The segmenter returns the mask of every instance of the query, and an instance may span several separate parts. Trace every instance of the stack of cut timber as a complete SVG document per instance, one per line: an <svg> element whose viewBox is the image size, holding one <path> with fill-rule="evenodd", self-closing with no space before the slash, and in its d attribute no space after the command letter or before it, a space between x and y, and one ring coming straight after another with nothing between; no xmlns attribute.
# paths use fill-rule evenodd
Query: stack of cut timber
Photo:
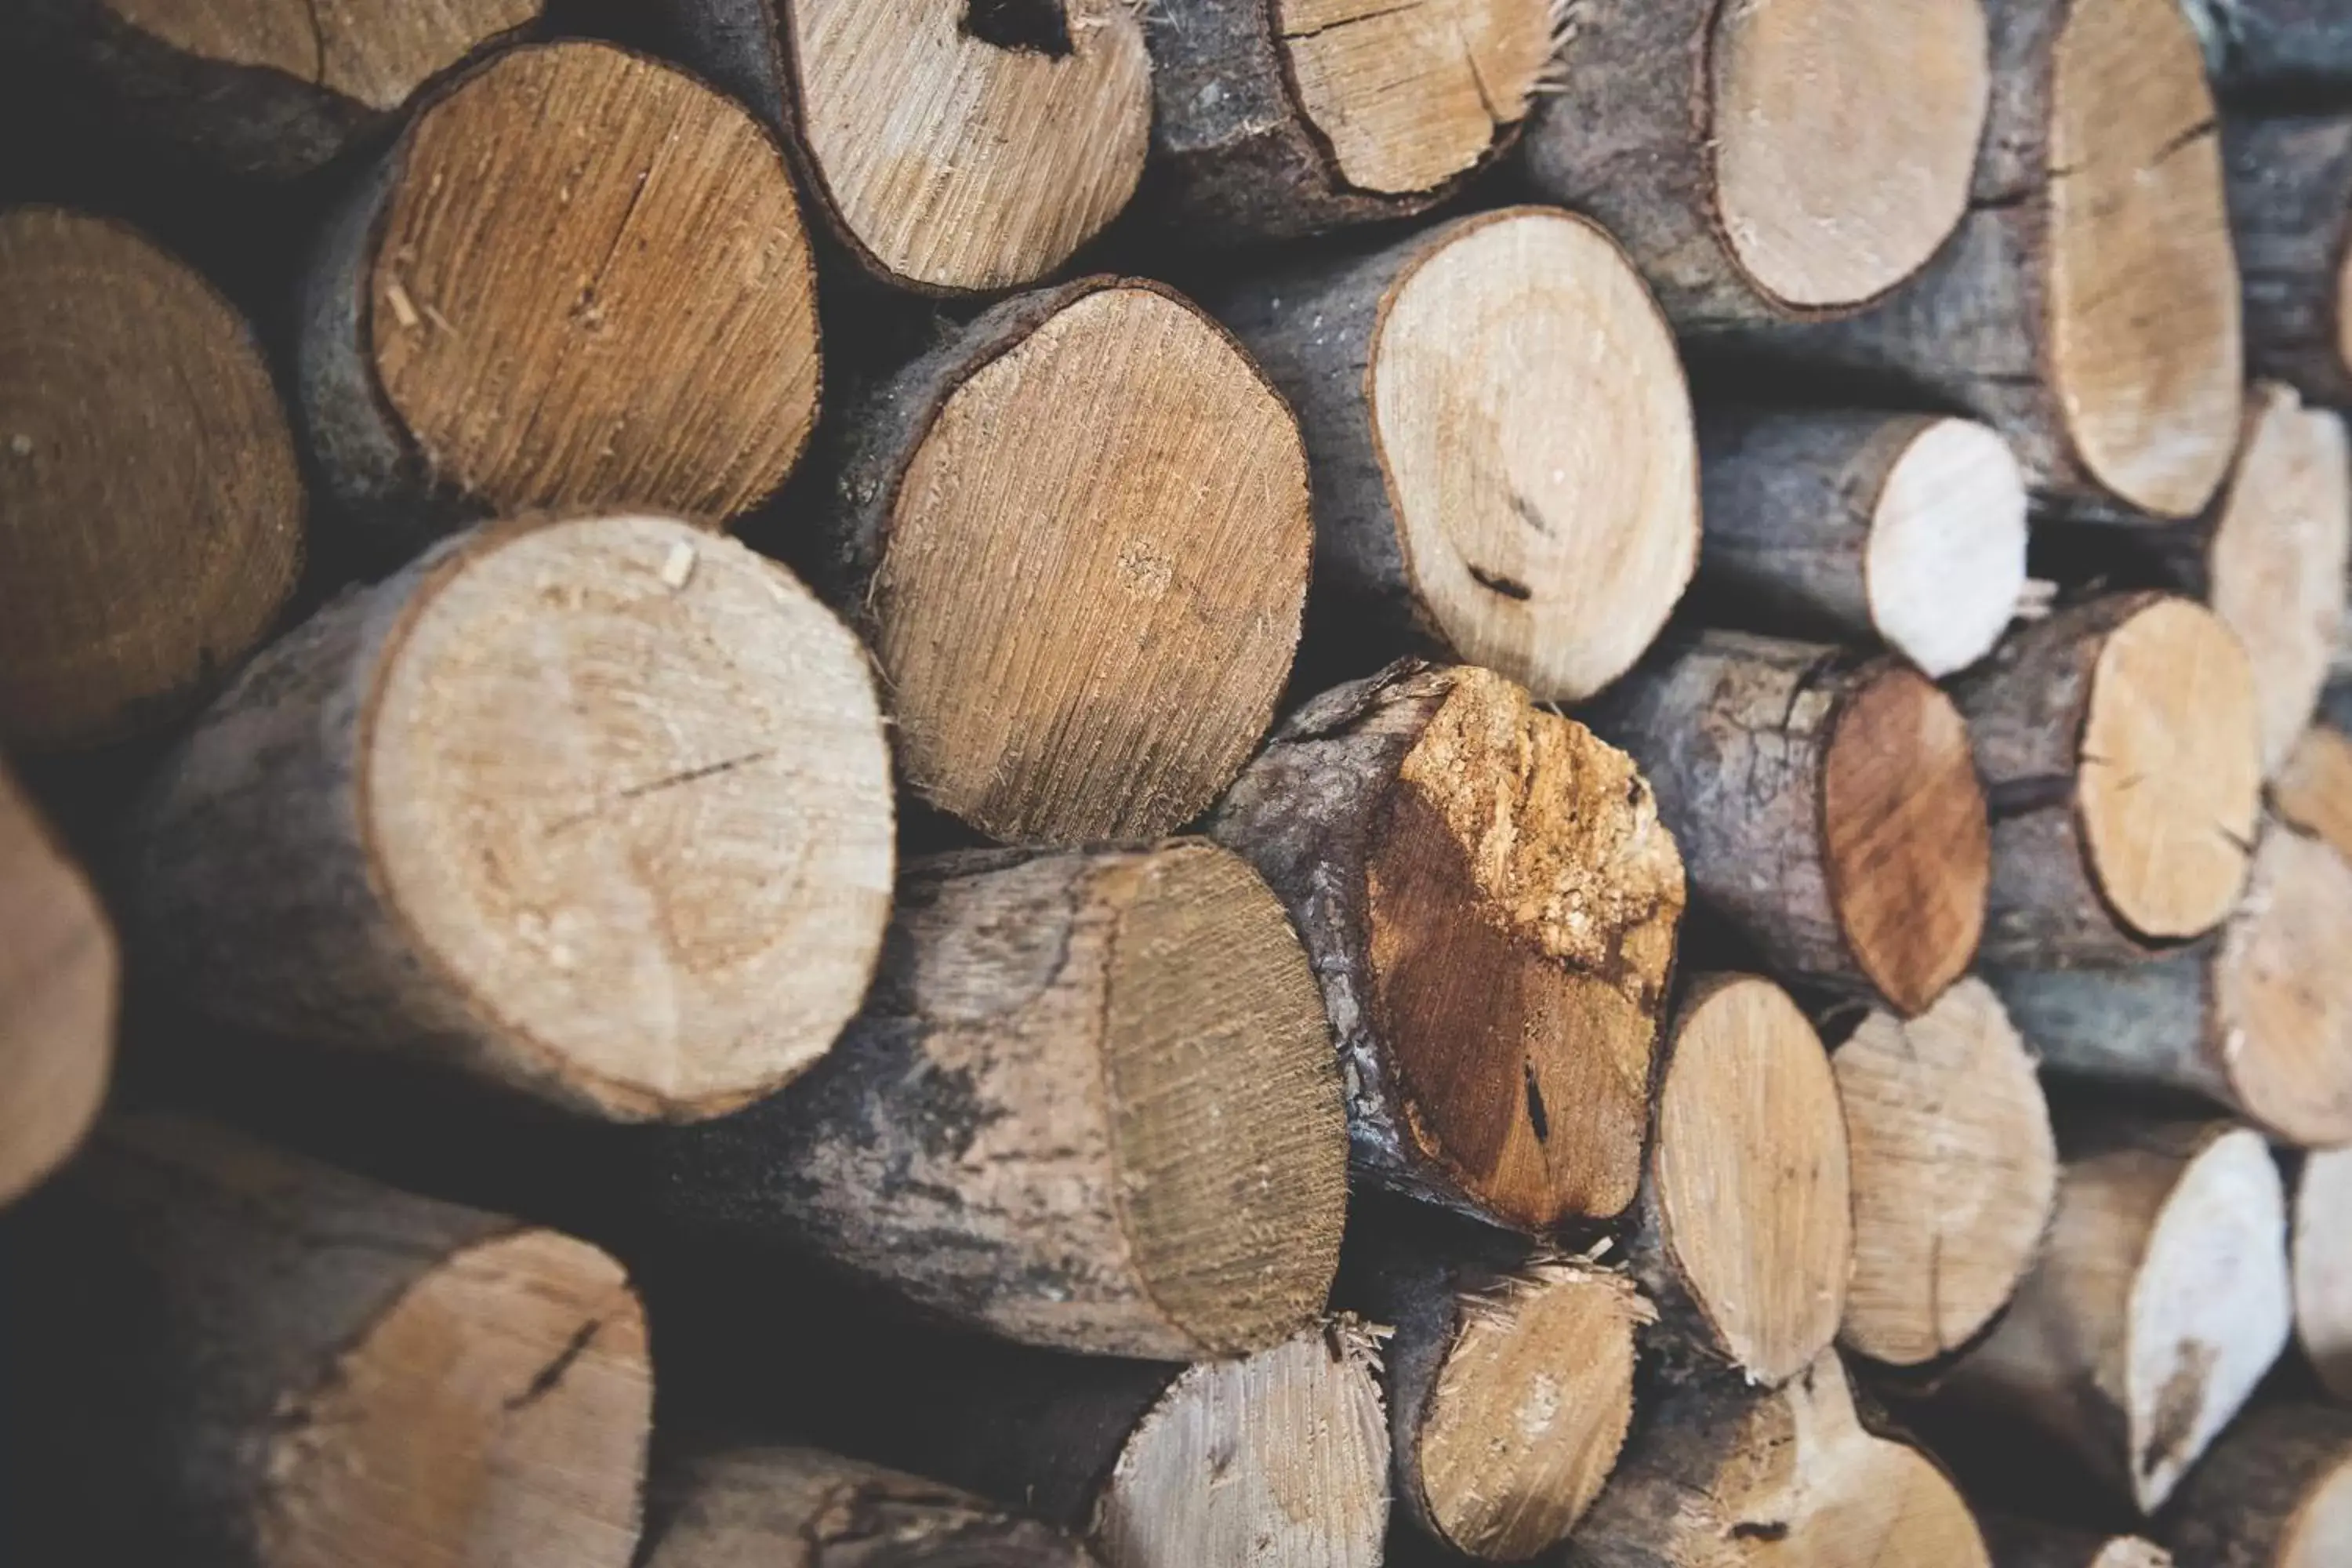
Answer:
<svg viewBox="0 0 2352 1568"><path fill-rule="evenodd" d="M1355 1568L1466 1561L1649 1568L2336 1568L2352 1538L2352 18L2315 0L26 0L0 28L0 1561L282 1567Z"/></svg>

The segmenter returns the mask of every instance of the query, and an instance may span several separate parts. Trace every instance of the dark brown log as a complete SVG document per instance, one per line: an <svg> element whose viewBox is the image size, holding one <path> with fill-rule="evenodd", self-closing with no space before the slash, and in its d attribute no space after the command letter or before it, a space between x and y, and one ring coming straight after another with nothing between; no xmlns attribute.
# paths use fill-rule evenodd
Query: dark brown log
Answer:
<svg viewBox="0 0 2352 1568"><path fill-rule="evenodd" d="M2252 373L2287 382L2316 403L2340 406L2352 402L2352 116L2331 115L2266 119L2232 115L2222 127L2230 219L2243 279L2246 351Z"/></svg>
<svg viewBox="0 0 2352 1568"><path fill-rule="evenodd" d="M1917 273L1962 218L1991 90L1986 17L1979 0L1916 0L1896 9L1801 0L1760 6L1710 0L1584 0L1575 7L1528 137L1528 167L1538 191L1591 215L1622 237L1684 333L1846 314Z"/></svg>
<svg viewBox="0 0 2352 1568"><path fill-rule="evenodd" d="M2331 1405L2287 1404L2257 1410L2221 1440L2185 1489L2181 1507L2166 1535L2179 1568L2318 1568L2352 1560L2352 1413Z"/></svg>
<svg viewBox="0 0 2352 1568"><path fill-rule="evenodd" d="M1645 784L1629 761L1578 724L1531 707L1527 692L1486 669L1405 664L1318 697L1290 719L1219 806L1209 831L1257 866L1298 921L1339 1039L1356 1169L1370 1181L1527 1231L1618 1215L1633 1199L1648 1122L1652 1067L1683 903L1682 865Z"/></svg>
<svg viewBox="0 0 2352 1568"><path fill-rule="evenodd" d="M643 1314L618 1265L586 1244L503 1217L400 1194L194 1121L142 1117L103 1128L86 1158L27 1207L8 1266L13 1306L11 1410L41 1441L18 1450L35 1467L24 1500L69 1531L26 1562L270 1563L377 1563L624 1568L636 1542L652 1394Z"/></svg>
<svg viewBox="0 0 2352 1568"><path fill-rule="evenodd" d="M887 923L893 825L886 742L865 656L846 631L786 573L736 543L674 520L638 516L493 527L454 537L394 578L336 600L253 662L164 767L128 833L125 921L151 976L211 1019L316 1047L399 1053L496 1086L614 1120L713 1116L768 1091L822 1055L862 997Z"/></svg>
<svg viewBox="0 0 2352 1568"><path fill-rule="evenodd" d="M2310 1146L2352 1142L2352 986L2344 977L2343 954L2352 943L2352 865L2328 845L2274 821L2265 826L2252 857L2243 899L2218 932L2181 951L2122 969L1988 971L2020 1028L2054 1069L2116 1082L2185 1090L2234 1111L2284 1142Z"/></svg>
<svg viewBox="0 0 2352 1568"><path fill-rule="evenodd" d="M835 600L866 634L892 699L900 770L910 789L992 837L1010 842L1067 844L1157 837L1197 816L1239 770L1269 725L1297 647L1312 546L1306 458L1290 409L1223 331L1159 284L1096 277L1004 301L884 383L845 422L835 509L820 536Z"/></svg>
<svg viewBox="0 0 2352 1568"><path fill-rule="evenodd" d="M2143 1537L2083 1532L2012 1515L1979 1515L1979 1524L1990 1550L1992 1568L2173 1568L2173 1559L2158 1544Z"/></svg>
<svg viewBox="0 0 2352 1568"><path fill-rule="evenodd" d="M119 959L112 930L83 872L58 843L36 805L5 767L0 767L0 1205L11 1201L46 1177L79 1147L104 1098L114 1056Z"/></svg>
<svg viewBox="0 0 2352 1568"><path fill-rule="evenodd" d="M1986 804L1969 760L1969 738L1957 709L1930 682L1901 661L1738 633L1710 632L1665 649L1625 679L1588 715L1598 732L1628 750L1656 790L1660 812L1686 858L1695 894L1754 942L1778 970L1840 989L1874 991L1907 1016L1925 1009L1970 963L1983 921L1988 866Z"/></svg>
<svg viewBox="0 0 2352 1568"><path fill-rule="evenodd" d="M0 209L0 742L22 752L81 748L128 739L181 718L265 637L293 591L303 554L304 493L285 413L248 326L207 282L126 226L53 207Z"/></svg>
<svg viewBox="0 0 2352 1568"><path fill-rule="evenodd" d="M468 520L535 510L652 509L721 527L775 491L803 450L816 416L819 373L814 268L785 164L774 143L741 107L676 69L602 44L573 41L508 50L445 84L328 222L302 287L297 360L308 440L339 517L379 553L401 554Z"/></svg>
<svg viewBox="0 0 2352 1568"><path fill-rule="evenodd" d="M2304 1359L2320 1385L2337 1402L2352 1404L2352 1148L2311 1150L2292 1165L2290 1259L2293 1277L2295 1339Z"/></svg>
<svg viewBox="0 0 2352 1568"><path fill-rule="evenodd" d="M1152 112L1142 7L1112 0L657 0L681 58L746 103L791 150L824 224L864 274L900 288L940 295L1021 288L1055 271L1128 205L1144 167Z"/></svg>
<svg viewBox="0 0 2352 1568"><path fill-rule="evenodd" d="M644 1568L1090 1568L1095 1560L1070 1537L948 1487L812 1449L766 1446L704 1447L659 1463L651 1482Z"/></svg>
<svg viewBox="0 0 2352 1568"><path fill-rule="evenodd" d="M1546 81L1561 9L1548 0L1453 0L1441 7L1368 5L1361 0L1160 0L1144 9L1154 94L1151 150L1155 203L1173 233L1192 243L1223 246L1315 234L1349 224L1409 216L1450 195L1467 175L1509 149Z"/></svg>
<svg viewBox="0 0 2352 1568"><path fill-rule="evenodd" d="M2259 816L2261 763L2258 704L2250 661L2237 639L2213 614L2184 599L2139 592L2095 597L2021 627L1956 689L1992 815L1992 873L1982 957L1995 965L2128 964L2215 928L2239 902Z"/></svg>
<svg viewBox="0 0 2352 1568"><path fill-rule="evenodd" d="M1884 642L1935 679L1950 674L1986 655L2015 614L2025 584L2027 496L2013 458L1997 433L1971 421L1867 410L1811 411L1730 408L1707 412L1699 424L1705 539L1696 595L1708 620L1755 631L1853 642Z"/></svg>
<svg viewBox="0 0 2352 1568"><path fill-rule="evenodd" d="M1156 848L1056 853L979 852L916 862L901 880L888 949L869 1005L820 1068L792 1089L724 1121L652 1136L636 1186L659 1232L713 1254L749 1258L804 1247L933 1310L1026 1343L1171 1361L1256 1351L1290 1334L1322 1309L1336 1266L1345 1204L1345 1137L1337 1067L1312 973L1278 902L1244 862L1213 844L1181 839Z"/></svg>
<svg viewBox="0 0 2352 1568"><path fill-rule="evenodd" d="M1935 1397L1990 1423L2062 1443L2096 1478L2145 1513L2156 1510L2243 1404L2285 1345L2291 1314L2283 1194L2277 1171L2257 1133L2231 1124L2060 1123L2060 1149L2064 1163L2055 1223L2040 1260L1991 1333L1949 1369Z"/></svg>
<svg viewBox="0 0 2352 1568"><path fill-rule="evenodd" d="M24 0L0 29L0 39L10 34L102 99L108 116L233 174L287 180L313 171L391 126L419 87L448 68L537 24L545 0L342 0L323 8L306 0Z"/></svg>
<svg viewBox="0 0 2352 1568"><path fill-rule="evenodd" d="M2011 443L2040 507L2063 515L2193 517L2205 508L2223 478L2237 443L2242 376L2240 286L2229 237L2214 109L2194 35L2172 0L1987 0L1995 95L1965 220L1929 266L1874 310L1844 321L1771 329L1748 345L1846 374L1895 382L1993 426Z"/></svg>
<svg viewBox="0 0 2352 1568"><path fill-rule="evenodd" d="M1385 652L1423 651L1493 668L1549 700L1581 700L1620 676L1653 641L1689 581L1699 548L1696 457L1685 376L1664 318L1621 250L1591 222L1550 207L1513 207L1454 221L1367 252L1317 258L1235 288L1214 304L1298 411L1313 468L1318 595L1334 636Z"/></svg>

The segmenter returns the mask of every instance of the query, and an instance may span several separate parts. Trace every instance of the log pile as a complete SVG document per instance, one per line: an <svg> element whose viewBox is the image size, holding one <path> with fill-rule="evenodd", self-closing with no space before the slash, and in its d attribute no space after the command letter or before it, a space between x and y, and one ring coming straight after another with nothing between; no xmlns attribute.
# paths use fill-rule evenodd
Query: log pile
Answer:
<svg viewBox="0 0 2352 1568"><path fill-rule="evenodd" d="M2315 0L29 0L0 21L0 96L77 132L0 137L0 1561L269 1567L1349 1568L1478 1562L1588 1568L2326 1568L2352 1556L2352 22Z"/></svg>

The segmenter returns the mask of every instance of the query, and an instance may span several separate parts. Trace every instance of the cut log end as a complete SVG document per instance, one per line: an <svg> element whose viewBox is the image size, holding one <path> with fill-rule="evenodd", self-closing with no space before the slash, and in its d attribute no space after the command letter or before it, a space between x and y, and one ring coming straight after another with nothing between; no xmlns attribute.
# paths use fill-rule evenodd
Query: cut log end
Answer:
<svg viewBox="0 0 2352 1568"><path fill-rule="evenodd" d="M335 1365L332 1377L278 1436L269 1466L275 1500L262 1524L265 1562L290 1563L341 1555L465 1564L625 1564L632 1561L653 1397L643 1313L619 1267L594 1247L549 1232L525 1230L455 1253L414 1282Z"/></svg>
<svg viewBox="0 0 2352 1568"><path fill-rule="evenodd" d="M2095 661L2080 747L2077 806L2092 874L2115 913L2141 937L2160 941L2190 938L2211 929L2230 912L2243 886L2259 810L2261 763L2252 665L2234 636L2208 610L2182 599L2159 598L2132 615L2106 637Z"/></svg>
<svg viewBox="0 0 2352 1568"><path fill-rule="evenodd" d="M1549 1263L1506 1282L1494 1294L1465 1300L1461 1331L1446 1353L1421 1418L1416 1481L1426 1514L1450 1545L1472 1556L1499 1562L1525 1562L1564 1539L1592 1502L1614 1466L1632 1416L1636 1330L1654 1315L1629 1281L1616 1275L1570 1263Z"/></svg>
<svg viewBox="0 0 2352 1568"><path fill-rule="evenodd" d="M2220 485L2237 447L2243 363L2239 279L2227 223L2216 112L2196 38L2173 0L2102 0L2072 7L2053 49L2050 112L2050 364L2068 437L2092 474L2118 496L2161 517L2192 517Z"/></svg>
<svg viewBox="0 0 2352 1568"><path fill-rule="evenodd" d="M1100 281L1075 286L1043 321L974 371L939 405L894 480L881 555L863 610L894 703L908 779L939 806L1004 841L1072 843L1157 836L1198 815L1240 768L1269 724L1297 646L1312 543L1305 452L1290 411L1222 331L1157 287Z"/></svg>
<svg viewBox="0 0 2352 1568"><path fill-rule="evenodd" d="M2293 1200L2291 1255L2296 1340L2322 1385L2339 1400L2352 1399L2352 1149L2315 1150L2305 1156Z"/></svg>
<svg viewBox="0 0 2352 1568"><path fill-rule="evenodd" d="M1927 1014L1907 1022L1874 1010L1832 1058L1852 1147L1855 1268L1842 1329L1843 1342L1860 1353L1896 1365L1920 1365L1958 1348L1974 1337L2011 1297L2041 1245L2054 1204L2058 1165L2049 1113L2031 1056L1989 986L1970 978L1953 986Z"/></svg>
<svg viewBox="0 0 2352 1568"><path fill-rule="evenodd" d="M114 935L89 882L56 845L34 805L5 769L0 769L0 1205L17 1197L63 1163L84 1138L104 1098L114 1052L119 961Z"/></svg>
<svg viewBox="0 0 2352 1568"><path fill-rule="evenodd" d="M79 748L125 739L176 718L263 638L293 590L302 554L303 494L289 428L261 353L243 321L206 282L131 231L106 220L44 207L0 211L0 742L28 752Z"/></svg>
<svg viewBox="0 0 2352 1568"><path fill-rule="evenodd" d="M1887 291L1923 267L1964 215L1991 86L1987 25L1979 0L1935 0L1905 7L1899 16L1842 0L1717 7L1710 44L1715 218L1738 264L1766 295L1796 310L1853 307Z"/></svg>
<svg viewBox="0 0 2352 1568"><path fill-rule="evenodd" d="M2352 736L2325 722L2311 725L2298 740L2272 785L2272 802L2280 817L2294 827L2321 838L2342 855L2352 858Z"/></svg>
<svg viewBox="0 0 2352 1568"><path fill-rule="evenodd" d="M1800 1373L1829 1346L1839 1329L1853 1267L1854 1237L1847 1133L1835 1078L1818 1036L1790 997L1768 980L1722 975L1702 983L1679 1018L1659 1102L1657 1140L1651 1163L1659 1230L1678 1283L1687 1292L1720 1350L1759 1383L1776 1386Z"/></svg>
<svg viewBox="0 0 2352 1568"><path fill-rule="evenodd" d="M1124 1225L1146 1292L1187 1340L1207 1354L1230 1354L1262 1345L1321 1308L1336 1266L1345 1210L1347 1165L1344 1112L1319 989L1278 900L1241 858L1202 841L1181 841L1138 864L1140 881L1120 915L1108 981L1104 1049ZM1202 1139L1214 1140L1213 1157L1203 1157Z"/></svg>
<svg viewBox="0 0 2352 1568"><path fill-rule="evenodd" d="M1689 396L1672 338L1648 290L1612 240L1588 220L1551 209L1511 209L1460 223L1408 269L1388 296L1372 345L1367 384L1409 583L1432 631L1464 659L1501 670L1544 700L1581 700L1622 674L1654 638L1694 574L1699 537L1696 446Z"/></svg>
<svg viewBox="0 0 2352 1568"><path fill-rule="evenodd" d="M1575 1216L1613 1216L1631 1204L1638 1185L1653 1058L1684 899L1681 860L1633 763L1580 725L1534 709L1523 689L1473 666L1457 671L1448 694L1398 770L1367 861L1374 1012L1396 1068L1412 1136L1492 1213L1537 1232Z"/></svg>
<svg viewBox="0 0 2352 1568"><path fill-rule="evenodd" d="M1279 0L1274 6L1289 81L1304 113L1326 144L1340 181L1361 191L1404 197L1434 191L1483 162L1508 141L1531 107L1553 50L1552 0L1447 0L1440 6L1401 5L1367 9L1354 0Z"/></svg>
<svg viewBox="0 0 2352 1568"><path fill-rule="evenodd" d="M389 162L377 211L348 275L323 285L357 292L359 344L375 395L328 407L313 394L310 417L331 458L340 447L337 422L388 418L432 483L456 489L486 511L645 508L722 525L772 494L792 468L809 437L818 405L819 359L813 261L780 150L744 109L681 72L603 44L573 42L512 49L461 79L420 112Z"/></svg>
<svg viewBox="0 0 2352 1568"><path fill-rule="evenodd" d="M1974 769L1967 727L1953 701L1914 669L1890 662L1847 694L1838 711L1822 763L1822 803L1827 880L1841 931L1855 963L1874 986L1907 1016L1923 1011L1968 968L1981 935L1990 876L1990 840L1984 796Z"/></svg>
<svg viewBox="0 0 2352 1568"><path fill-rule="evenodd" d="M792 65L793 124L834 217L864 262L885 279L929 290L965 292L1016 288L1055 271L1129 204L1143 170L1152 108L1141 8L1130 0L773 0L770 5Z"/></svg>
<svg viewBox="0 0 2352 1568"><path fill-rule="evenodd" d="M482 44L534 20L542 9L541 0L451 0L420 7L386 0L320 8L307 0L263 0L257 4L189 6L172 0L101 0L121 24L164 47L207 65L268 71L383 113L398 110L417 88Z"/></svg>
<svg viewBox="0 0 2352 1568"><path fill-rule="evenodd" d="M2347 1452L2310 1492L2285 1529L2277 1562L2281 1568L2326 1568L2352 1560L2352 1452Z"/></svg>
<svg viewBox="0 0 2352 1568"><path fill-rule="evenodd" d="M618 516L469 535L426 581L385 658L362 740L362 818L376 881L421 950L493 1022L513 1078L611 1116L714 1115L772 1089L823 1054L858 1004L873 970L887 910L894 844L887 746L864 656L846 631L786 574L740 546L670 519Z"/></svg>
<svg viewBox="0 0 2352 1568"><path fill-rule="evenodd" d="M2227 1035L2220 1043L2221 1068L2237 1108L2250 1120L2297 1145L2332 1145L2352 1141L2352 994L2332 981L2352 940L2352 863L2326 843L2273 824L2263 833L2252 860L2244 900L2222 932L2213 963L2212 1008Z"/></svg>
<svg viewBox="0 0 2352 1568"><path fill-rule="evenodd" d="M1864 586L1872 621L1886 643L1932 677L1940 678L1970 665L1989 652L2014 616L2025 584L2028 499L2024 478L2007 443L1990 428L1970 421L1946 418L1926 423L1890 468L1871 518L1864 558Z"/></svg>
<svg viewBox="0 0 2352 1568"><path fill-rule="evenodd" d="M1107 1568L1180 1568L1253 1554L1268 1563L1314 1563L1336 1568L1378 1568L1388 1515L1389 1439L1371 1338L1360 1328L1343 1320L1242 1361L1201 1362L1180 1373L1128 1439L1097 1500L1088 1536Z"/></svg>

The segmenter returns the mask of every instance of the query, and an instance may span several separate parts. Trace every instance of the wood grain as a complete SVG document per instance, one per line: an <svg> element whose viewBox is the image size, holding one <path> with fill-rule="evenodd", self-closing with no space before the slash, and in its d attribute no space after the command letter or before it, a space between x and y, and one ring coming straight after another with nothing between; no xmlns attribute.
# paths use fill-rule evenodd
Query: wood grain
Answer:
<svg viewBox="0 0 2352 1568"><path fill-rule="evenodd" d="M46 1177L79 1146L100 1108L114 1059L120 963L113 931L86 876L58 842L35 803L5 768L0 768L0 1203L10 1202Z"/></svg>

